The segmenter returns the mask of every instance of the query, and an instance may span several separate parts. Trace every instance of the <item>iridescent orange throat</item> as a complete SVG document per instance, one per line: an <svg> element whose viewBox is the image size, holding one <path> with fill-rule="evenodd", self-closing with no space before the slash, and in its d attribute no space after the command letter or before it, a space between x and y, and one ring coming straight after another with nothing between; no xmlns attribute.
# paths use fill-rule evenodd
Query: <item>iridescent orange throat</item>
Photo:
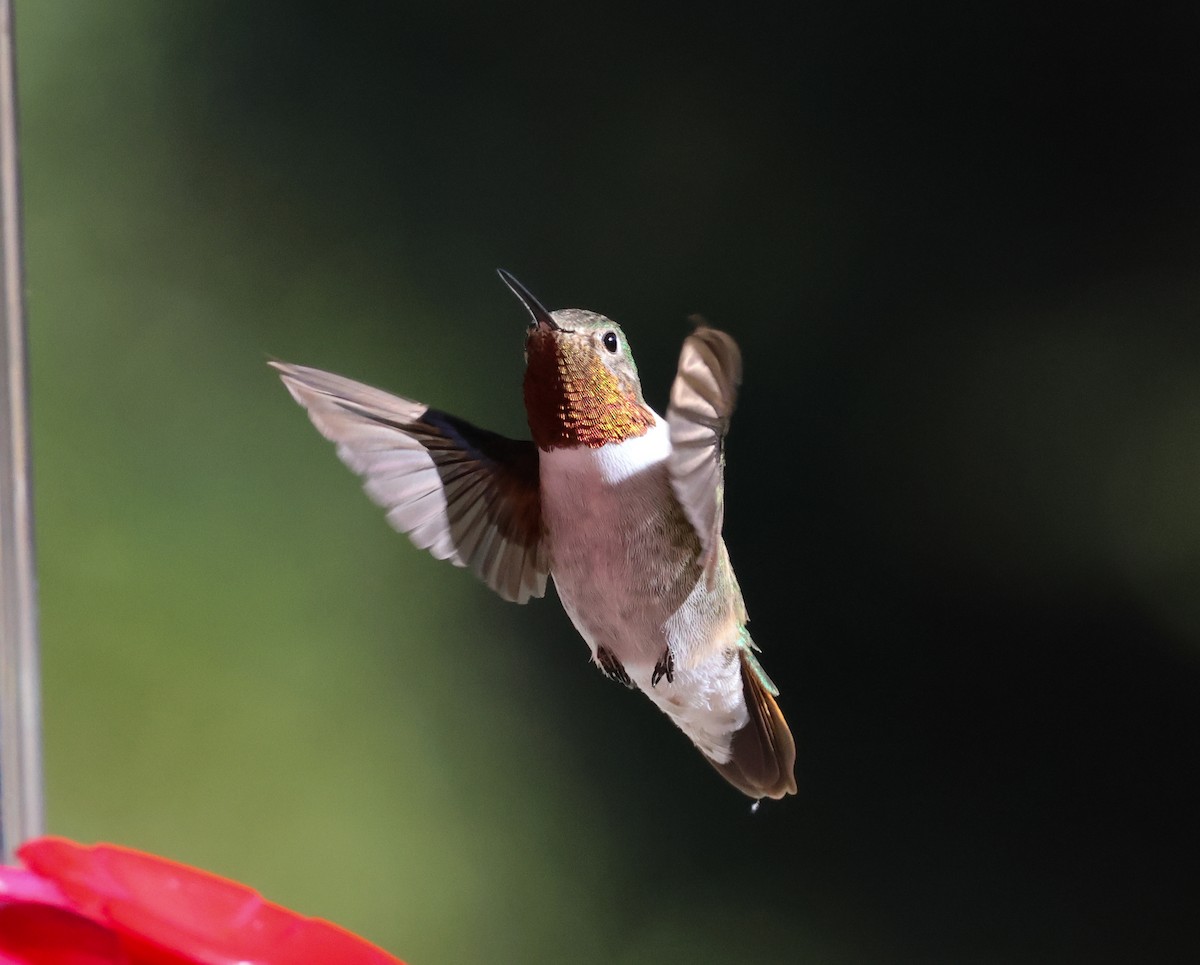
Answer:
<svg viewBox="0 0 1200 965"><path fill-rule="evenodd" d="M655 418L641 401L638 387L617 376L595 354L547 331L535 331L530 335L527 347L527 364L524 382L524 396L528 420L535 445L544 450L582 446L593 448L646 434Z"/></svg>

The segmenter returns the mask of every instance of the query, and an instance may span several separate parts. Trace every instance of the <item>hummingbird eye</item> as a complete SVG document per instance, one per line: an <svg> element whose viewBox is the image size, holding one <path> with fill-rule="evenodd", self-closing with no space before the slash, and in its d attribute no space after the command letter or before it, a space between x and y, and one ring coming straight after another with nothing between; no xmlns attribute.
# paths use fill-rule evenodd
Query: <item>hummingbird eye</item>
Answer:
<svg viewBox="0 0 1200 965"><path fill-rule="evenodd" d="M607 351L616 354L618 347L618 338L615 332L609 331L602 336L602 343Z"/></svg>

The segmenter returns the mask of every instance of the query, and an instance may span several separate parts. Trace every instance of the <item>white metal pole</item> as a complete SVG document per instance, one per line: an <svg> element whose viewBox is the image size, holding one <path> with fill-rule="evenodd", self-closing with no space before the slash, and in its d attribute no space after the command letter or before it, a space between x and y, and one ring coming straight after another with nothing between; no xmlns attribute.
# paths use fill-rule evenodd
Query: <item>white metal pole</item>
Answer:
<svg viewBox="0 0 1200 965"><path fill-rule="evenodd" d="M9 864L19 844L44 832L44 815L40 712L40 689L31 470L29 453L25 327L19 170L18 165L15 54L12 0L0 0L0 311L4 334L0 342L0 849Z"/></svg>

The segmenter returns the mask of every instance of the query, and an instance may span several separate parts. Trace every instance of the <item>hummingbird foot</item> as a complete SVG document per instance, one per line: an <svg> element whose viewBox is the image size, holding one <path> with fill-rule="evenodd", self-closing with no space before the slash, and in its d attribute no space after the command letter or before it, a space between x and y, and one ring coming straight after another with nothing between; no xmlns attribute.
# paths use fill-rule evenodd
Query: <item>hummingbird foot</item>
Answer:
<svg viewBox="0 0 1200 965"><path fill-rule="evenodd" d="M669 648L668 648L655 666L654 670L651 677L651 685L656 686L661 679L665 676L668 682L672 684L674 677L674 665L673 656Z"/></svg>
<svg viewBox="0 0 1200 965"><path fill-rule="evenodd" d="M630 678L623 665L613 652L608 647L598 646L596 654L596 662L605 676L612 680L622 684L628 688L634 689L635 685Z"/></svg>

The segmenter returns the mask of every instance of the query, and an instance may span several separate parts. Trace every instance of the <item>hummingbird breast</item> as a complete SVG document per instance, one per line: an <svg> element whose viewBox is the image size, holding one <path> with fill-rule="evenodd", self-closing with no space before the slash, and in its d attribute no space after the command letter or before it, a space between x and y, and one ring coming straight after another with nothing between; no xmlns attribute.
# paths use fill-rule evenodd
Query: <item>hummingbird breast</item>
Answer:
<svg viewBox="0 0 1200 965"><path fill-rule="evenodd" d="M718 761L728 760L731 735L748 721L737 651L745 615L740 594L731 578L710 589L702 576L700 540L672 491L668 467L670 444L666 422L656 416L654 424L644 435L595 448L581 447L540 451L542 510L552 575L563 606L595 656L602 646L618 659L633 682L681 727L705 754ZM668 651L674 664L673 680L654 676L655 667Z"/></svg>

